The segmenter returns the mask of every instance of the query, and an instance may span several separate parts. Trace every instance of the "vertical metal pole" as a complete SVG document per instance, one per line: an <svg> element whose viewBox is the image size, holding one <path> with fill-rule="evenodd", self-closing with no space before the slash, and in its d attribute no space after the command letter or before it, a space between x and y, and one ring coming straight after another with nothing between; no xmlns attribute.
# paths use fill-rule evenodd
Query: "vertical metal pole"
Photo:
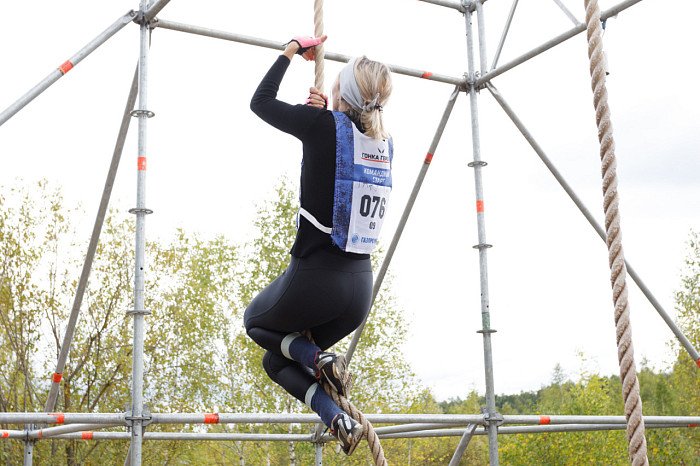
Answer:
<svg viewBox="0 0 700 466"><path fill-rule="evenodd" d="M147 108L147 84L149 37L149 25L144 15L148 6L148 0L141 0L140 7L141 22L140 27L139 89L139 108L136 112L138 119L137 207L130 212L136 214L135 249L135 271L133 323L132 397L131 409L132 413L131 452L131 465L136 466L141 466L143 425L143 388L144 354L145 300L145 222L146 214L151 212L146 208L146 194L145 190L146 180L147 119L149 115Z"/></svg>
<svg viewBox="0 0 700 466"><path fill-rule="evenodd" d="M24 445L23 466L32 466L33 462L33 449L35 440L30 440L27 435L25 438ZM32 425L25 425L25 433L28 434L30 430L34 430L36 426Z"/></svg>
<svg viewBox="0 0 700 466"><path fill-rule="evenodd" d="M479 250L482 326L482 330L478 331L483 335L486 396L486 414L488 422L489 456L491 465L498 465L497 420L499 416L496 412L491 341L491 334L495 332L490 326L490 318L488 284L487 249L491 247L486 241L482 175L482 168L487 164L481 160L477 97L477 89L472 85L469 90L471 113L471 120L473 155L473 161L468 165L474 169L478 234L479 244L473 247ZM465 14L467 38L469 76L468 80L473 83L477 80L474 61L474 47L472 29L472 12L470 7ZM482 71L485 70L485 44L483 40L479 45L481 59ZM479 17L480 25L483 30L483 17ZM477 9L481 8L477 0ZM480 37L484 36L480 32Z"/></svg>
<svg viewBox="0 0 700 466"><path fill-rule="evenodd" d="M315 466L322 466L323 464L323 445L319 442L318 442L314 444L315 446Z"/></svg>
<svg viewBox="0 0 700 466"><path fill-rule="evenodd" d="M52 412L55 408L59 387L79 316L80 308L91 270L92 264L109 203L114 182L120 161L131 118L130 113L134 107L136 99L138 82L138 68L134 74L130 91L108 173L90 241L75 296L68 324L66 328L50 390L45 407L45 412Z"/></svg>

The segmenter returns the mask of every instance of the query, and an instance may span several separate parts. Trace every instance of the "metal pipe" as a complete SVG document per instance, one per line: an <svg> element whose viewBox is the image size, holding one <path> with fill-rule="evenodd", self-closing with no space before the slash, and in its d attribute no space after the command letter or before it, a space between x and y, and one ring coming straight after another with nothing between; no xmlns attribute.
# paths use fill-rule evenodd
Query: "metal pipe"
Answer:
<svg viewBox="0 0 700 466"><path fill-rule="evenodd" d="M579 22L575 16L561 1L562 0L553 0L567 16L573 23L573 24L577 26L582 23L580 22Z"/></svg>
<svg viewBox="0 0 700 466"><path fill-rule="evenodd" d="M378 435L391 433L414 432L430 430L441 429L446 427L446 423L425 423L421 424L404 424L389 426L375 427L374 430ZM463 422L458 424L453 424L452 427L459 427L464 426Z"/></svg>
<svg viewBox="0 0 700 466"><path fill-rule="evenodd" d="M0 127L8 120L34 99L62 77L91 53L125 26L130 23L137 14L132 10L120 18L63 64L53 71L23 96L1 113L0 114Z"/></svg>
<svg viewBox="0 0 700 466"><path fill-rule="evenodd" d="M308 434L258 434L236 433L183 433L161 432L146 432L143 440L174 440L197 441L279 441L310 442L312 436ZM499 434L526 434L568 432L584 432L626 430L626 424L561 424L557 425L546 425L503 427L499 428ZM398 433L386 433L378 436L382 439L417 438L451 437L462 436L475 426L470 426L465 429L447 429ZM130 434L126 432L102 432L83 431L76 433L59 434L50 438L53 439L130 440ZM24 440L28 432L17 430L1 430L0 438ZM645 424L645 428L651 429L672 428L696 428L692 425L684 425L665 423ZM473 430L472 435L488 435L484 429ZM318 441L323 442L333 441L333 437L326 434Z"/></svg>
<svg viewBox="0 0 700 466"><path fill-rule="evenodd" d="M147 109L148 56L149 46L150 27L148 21L143 20L140 27L139 88L139 108L136 113L138 119L137 208L131 211L136 214L135 242L135 261L133 331L132 387L131 415L127 419L132 421L131 442L131 465L136 466L141 466L143 425L143 377L144 365L145 301L145 217L150 212L146 207L147 118L152 115ZM141 0L140 11L145 12L148 6L148 0Z"/></svg>
<svg viewBox="0 0 700 466"><path fill-rule="evenodd" d="M211 416L215 416L219 424L261 424L265 423L280 424L316 424L321 421L316 414L299 413L295 414L277 413L273 414L257 413L220 413L216 414L198 413L169 413L163 414L153 413L152 424L197 424L212 423ZM107 424L128 426L123 413L30 413L0 412L0 424L22 425L27 424ZM364 414L369 421L376 424L434 424L466 426L470 424L487 425L483 414ZM626 424L625 416L547 415L503 415L503 425L516 424L544 424L548 425L565 424ZM679 426L700 425L700 416L644 416L645 424L666 424Z"/></svg>
<svg viewBox="0 0 700 466"><path fill-rule="evenodd" d="M283 43L238 34L164 20L159 18L153 25L158 27L171 30L220 39L283 51L284 47ZM395 73L460 86L465 86L465 79L443 75L421 70L396 65L386 64ZM328 60L346 63L352 58L351 56L325 51L325 58Z"/></svg>
<svg viewBox="0 0 700 466"><path fill-rule="evenodd" d="M577 26L519 57L477 79L474 85L478 87L509 70L567 40L586 30L585 24L581 24ZM601 13L601 21L611 17L641 1L642 0L627 0Z"/></svg>
<svg viewBox="0 0 700 466"><path fill-rule="evenodd" d="M124 415L120 413L28 413L0 412L0 424L68 424L83 423L118 424L125 425L124 419Z"/></svg>
<svg viewBox="0 0 700 466"><path fill-rule="evenodd" d="M546 433L613 431L614 430L626 430L626 426L621 424L602 425L567 425L545 426L531 426L499 427L499 435L529 434ZM391 439L453 437L463 436L467 429L444 429L440 430L417 432L413 432L402 434L388 434L380 436L381 440ZM679 426L664 424L656 424L646 425L645 423L645 428L653 429L668 428L679 428ZM473 435L485 436L489 434L483 429L474 430Z"/></svg>
<svg viewBox="0 0 700 466"><path fill-rule="evenodd" d="M25 436L24 443L23 462L23 466L32 466L33 462L33 455L34 445L35 441L30 439L28 436ZM27 425L26 424L24 433L26 434L31 429L35 426Z"/></svg>
<svg viewBox="0 0 700 466"><path fill-rule="evenodd" d="M136 69L132 82L111 162L94 225L87 252L80 277L67 327L66 328L51 386L49 395L46 402L45 409L47 413L54 410L60 384L80 311L80 308L91 270L92 264L109 203L114 182L118 169L131 118L130 114L134 107L138 86L138 69Z"/></svg>
<svg viewBox="0 0 700 466"><path fill-rule="evenodd" d="M285 424L291 423L308 424L315 424L321 421L317 414L290 414L278 413L274 414L256 413L218 413L214 414L196 413L183 413L163 414L153 413L150 420L154 424L198 424L215 422L221 424L237 423L252 424L272 423ZM480 425L484 424L484 415L412 414L364 414L370 422L379 424L390 423L435 423L464 425L476 423ZM4 422L1 412L0 414L0 423Z"/></svg>
<svg viewBox="0 0 700 466"><path fill-rule="evenodd" d="M549 416L537 415L504 415L503 420L504 424L544 424L548 425L565 424L617 424L622 425L626 424L626 420L625 416L605 416L565 415L553 415ZM700 425L700 416L642 416L646 424L664 424L681 426L696 425Z"/></svg>
<svg viewBox="0 0 700 466"><path fill-rule="evenodd" d="M171 0L157 0L150 6L145 11L144 15L147 21L151 21Z"/></svg>
<svg viewBox="0 0 700 466"><path fill-rule="evenodd" d="M422 166L393 237L374 283L370 309L372 308L380 289L396 248L409 217L418 194L446 125L460 91L460 87L456 87L448 100L447 104ZM346 353L346 359L349 364L362 334L369 315L369 313L360 325L356 330Z"/></svg>
<svg viewBox="0 0 700 466"><path fill-rule="evenodd" d="M479 253L482 328L479 332L483 336L486 410L488 417L489 457L491 466L498 466L498 414L496 410L495 398L491 334L496 331L491 328L490 319L490 307L488 283L487 249L491 247L486 241L482 169L486 164L481 160L477 94L477 89L473 84L469 90L471 117L472 147L473 161L469 164L474 170L478 239L479 243L475 247ZM476 77L474 58L474 48L472 28L472 13L465 14L468 56L468 69L470 81L474 81ZM485 43L480 42L479 46L480 56L485 56ZM483 22L480 18L480 27Z"/></svg>
<svg viewBox="0 0 700 466"><path fill-rule="evenodd" d="M606 233L550 160L537 142L499 92L491 83L487 83L487 87L493 96L546 166L604 242L606 242ZM675 323L626 259L625 263L629 274L639 288L668 326L696 364L700 365L700 355L689 340Z"/></svg>
<svg viewBox="0 0 700 466"><path fill-rule="evenodd" d="M497 65L499 59L508 33L511 25L518 2L518 0L514 0L506 22L505 26L498 44L497 48L491 68L492 71Z"/></svg>
<svg viewBox="0 0 700 466"><path fill-rule="evenodd" d="M316 442L315 444L314 442L315 452L315 465L318 466L322 466L323 464L323 448L322 443L318 442Z"/></svg>
<svg viewBox="0 0 700 466"><path fill-rule="evenodd" d="M488 70L487 65L486 46L485 23L483 9L483 5L481 1L477 0L475 2L478 21L479 54L480 60L480 71L481 75L485 74Z"/></svg>
<svg viewBox="0 0 700 466"><path fill-rule="evenodd" d="M423 3L428 3L446 7L455 9L463 13L465 13L466 10L464 6L461 2L457 2L446 0L419 0L425 2Z"/></svg>
<svg viewBox="0 0 700 466"><path fill-rule="evenodd" d="M118 424L73 424L41 429L32 430L27 433L27 437L31 439L35 439L48 438L63 434L76 432L89 431L112 427L124 426L123 422Z"/></svg>
<svg viewBox="0 0 700 466"><path fill-rule="evenodd" d="M458 445L453 456L450 461L449 466L459 466L460 461L464 454L476 429L477 425L471 425L466 428Z"/></svg>

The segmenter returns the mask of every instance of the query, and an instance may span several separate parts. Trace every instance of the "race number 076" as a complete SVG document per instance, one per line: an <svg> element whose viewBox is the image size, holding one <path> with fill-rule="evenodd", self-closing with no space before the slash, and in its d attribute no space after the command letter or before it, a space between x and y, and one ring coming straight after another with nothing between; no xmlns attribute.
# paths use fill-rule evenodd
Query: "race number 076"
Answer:
<svg viewBox="0 0 700 466"><path fill-rule="evenodd" d="M384 214L385 214L386 198L378 196L363 195L361 198L360 207L360 214L364 217L369 216L374 219L378 211L379 218L383 218Z"/></svg>

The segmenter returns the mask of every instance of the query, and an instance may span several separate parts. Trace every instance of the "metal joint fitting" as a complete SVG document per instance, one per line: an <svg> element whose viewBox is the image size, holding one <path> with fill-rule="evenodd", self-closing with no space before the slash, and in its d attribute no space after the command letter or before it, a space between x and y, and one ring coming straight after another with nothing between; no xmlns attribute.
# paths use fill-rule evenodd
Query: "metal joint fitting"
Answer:
<svg viewBox="0 0 700 466"><path fill-rule="evenodd" d="M133 22L139 24L139 25L143 23L145 19L145 14L144 12L140 10L135 12L133 10L131 11L135 13L134 14Z"/></svg>
<svg viewBox="0 0 700 466"><path fill-rule="evenodd" d="M142 427L145 427L151 424L153 421L152 415L151 415L148 403L144 402L141 416L134 416L129 403L127 403L124 417L126 425L129 429L133 428L133 421L138 420L142 421Z"/></svg>
<svg viewBox="0 0 700 466"><path fill-rule="evenodd" d="M496 426L500 426L503 425L504 421L503 415L497 412L492 415L488 413L484 413L484 420L489 424L496 424Z"/></svg>

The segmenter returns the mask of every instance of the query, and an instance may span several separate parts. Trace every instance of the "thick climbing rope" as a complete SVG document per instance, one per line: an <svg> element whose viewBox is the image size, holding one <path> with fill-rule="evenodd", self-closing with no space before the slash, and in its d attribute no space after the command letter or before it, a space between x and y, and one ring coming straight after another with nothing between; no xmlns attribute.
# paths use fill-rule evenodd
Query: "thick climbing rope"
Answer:
<svg viewBox="0 0 700 466"><path fill-rule="evenodd" d="M626 278L627 274L622 244L618 199L615 149L605 81L606 76L602 41L602 30L600 18L600 11L597 0L584 0L585 4L590 68L602 167L605 221L614 307L614 313L622 389L626 415L629 459L632 465L648 465L647 450L641 400L635 364Z"/></svg>
<svg viewBox="0 0 700 466"><path fill-rule="evenodd" d="M315 86L320 92L324 92L324 59L325 55L323 42L315 47ZM324 25L323 20L323 0L314 0L314 37L321 37L323 34Z"/></svg>
<svg viewBox="0 0 700 466"><path fill-rule="evenodd" d="M346 397L339 395L326 381L322 385L324 389L337 405L347 413L351 417L359 423L363 425L363 437L367 440L373 459L375 466L387 466L388 464L385 458L383 449L381 445L378 437L372 425L361 411L356 408Z"/></svg>
<svg viewBox="0 0 700 466"><path fill-rule="evenodd" d="M328 395L350 416L355 420L363 425L363 437L366 438L376 466L385 466L388 464L384 456L384 452L379 440L378 436L374 430L372 425L366 418L363 413L356 408L347 398L338 394L328 383L324 381L322 386ZM315 87L322 93L324 89L324 56L325 56L323 44L318 44L315 49ZM314 0L314 37L320 37L324 34L323 11L323 0ZM303 333L309 340L314 341L309 331Z"/></svg>
<svg viewBox="0 0 700 466"><path fill-rule="evenodd" d="M367 440L373 459L375 466L388 466L383 450L378 437L372 425L362 412L358 409L344 396L339 395L337 391L325 380L321 380L321 385L326 393L330 396L337 405L351 417L363 426L363 437ZM315 344L312 336L310 330L306 330L301 333ZM348 372L346 377L352 377Z"/></svg>

